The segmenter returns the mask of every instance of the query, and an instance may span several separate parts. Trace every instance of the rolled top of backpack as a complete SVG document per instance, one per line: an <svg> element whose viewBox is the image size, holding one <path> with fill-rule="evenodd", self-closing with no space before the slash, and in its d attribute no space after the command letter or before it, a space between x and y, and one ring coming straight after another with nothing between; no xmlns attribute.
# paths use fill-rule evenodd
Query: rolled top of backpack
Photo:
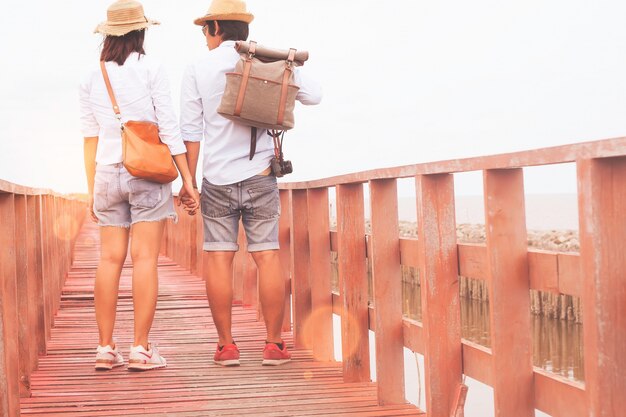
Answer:
<svg viewBox="0 0 626 417"><path fill-rule="evenodd" d="M257 44L254 56L261 61L270 62L283 60L287 60L289 54L289 50L283 50L265 47ZM304 63L309 57L308 51L296 51L294 62L294 65L300 66L304 65ZM250 49L250 42L242 41L237 41L235 47L237 52L241 54L247 54Z"/></svg>

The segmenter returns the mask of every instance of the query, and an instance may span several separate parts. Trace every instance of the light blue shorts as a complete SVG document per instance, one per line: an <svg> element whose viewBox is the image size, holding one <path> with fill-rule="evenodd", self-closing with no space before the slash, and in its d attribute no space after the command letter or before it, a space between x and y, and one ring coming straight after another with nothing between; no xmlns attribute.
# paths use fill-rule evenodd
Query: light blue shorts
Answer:
<svg viewBox="0 0 626 417"><path fill-rule="evenodd" d="M280 213L280 199L276 178L272 175L265 176L257 175L238 183L227 185L213 185L204 178L202 187L201 202L204 230L204 251L238 251L239 247L237 241L239 230L240 217L246 234L249 252L254 252L279 249L278 234L278 224Z"/></svg>
<svg viewBox="0 0 626 417"><path fill-rule="evenodd" d="M132 176L121 163L109 165L97 165L94 186L94 211L100 226L114 226L127 228L138 222L147 221L158 221L169 218L177 220L177 216L174 209L171 184L161 184L149 181Z"/></svg>

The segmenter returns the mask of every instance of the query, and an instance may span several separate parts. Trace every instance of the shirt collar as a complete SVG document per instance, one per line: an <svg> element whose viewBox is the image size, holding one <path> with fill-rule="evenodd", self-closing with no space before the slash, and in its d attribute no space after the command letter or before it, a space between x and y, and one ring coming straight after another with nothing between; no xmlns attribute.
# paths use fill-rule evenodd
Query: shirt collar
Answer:
<svg viewBox="0 0 626 417"><path fill-rule="evenodd" d="M219 46L220 47L229 47L231 48L235 46L236 41L232 40L225 40L227 41L223 41Z"/></svg>

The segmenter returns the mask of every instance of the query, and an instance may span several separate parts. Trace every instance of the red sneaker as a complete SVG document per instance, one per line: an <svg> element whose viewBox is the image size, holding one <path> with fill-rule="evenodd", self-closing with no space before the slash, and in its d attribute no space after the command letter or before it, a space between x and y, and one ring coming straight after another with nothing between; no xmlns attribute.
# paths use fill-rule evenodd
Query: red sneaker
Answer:
<svg viewBox="0 0 626 417"><path fill-rule="evenodd" d="M266 344L263 353L263 358L262 365L272 365L274 366L283 364L291 360L291 354L287 350L285 342L281 341L283 347L282 351L276 343L270 342L266 342Z"/></svg>
<svg viewBox="0 0 626 417"><path fill-rule="evenodd" d="M240 357L240 353L238 347L234 343L223 346L220 350L219 344L218 344L214 358L214 363L219 365L226 366L236 366L240 365L239 359Z"/></svg>

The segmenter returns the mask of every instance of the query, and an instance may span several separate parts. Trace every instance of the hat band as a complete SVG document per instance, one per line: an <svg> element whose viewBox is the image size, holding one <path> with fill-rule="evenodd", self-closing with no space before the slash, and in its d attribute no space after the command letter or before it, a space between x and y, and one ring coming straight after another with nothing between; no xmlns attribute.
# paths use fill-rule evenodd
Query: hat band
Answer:
<svg viewBox="0 0 626 417"><path fill-rule="evenodd" d="M107 21L106 24L110 26L124 26L142 23L146 23L150 21L144 16L142 20L126 21L121 22L117 22Z"/></svg>

